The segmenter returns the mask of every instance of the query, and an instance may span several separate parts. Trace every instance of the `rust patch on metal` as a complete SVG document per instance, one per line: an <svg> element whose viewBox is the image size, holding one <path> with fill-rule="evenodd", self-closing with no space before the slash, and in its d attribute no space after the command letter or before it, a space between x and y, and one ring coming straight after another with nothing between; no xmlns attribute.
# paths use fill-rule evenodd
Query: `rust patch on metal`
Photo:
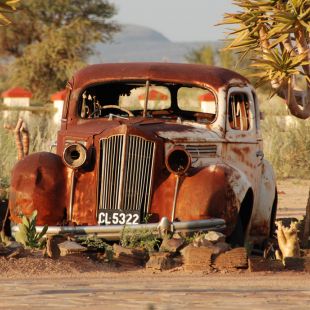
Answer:
<svg viewBox="0 0 310 310"><path fill-rule="evenodd" d="M156 63L122 63L120 64L102 64L89 66L81 70L75 75L73 89L82 88L88 85L100 82L118 80L147 80L173 82L190 83L197 84L205 84L209 85L215 89L228 85L232 80L237 80L245 84L249 83L248 79L242 76L237 73L227 69L212 66L192 64Z"/></svg>
<svg viewBox="0 0 310 310"><path fill-rule="evenodd" d="M228 231L231 231L235 224L238 213L238 203L234 193L227 182L227 171L222 167L217 167L213 166L196 170L196 172L184 177L181 182L177 200L175 218L180 221L187 221L200 219L217 218L223 218L227 223ZM176 177L171 174L166 180L162 181L159 187L154 194L153 202L151 208L151 214L156 213L161 217L165 216L169 218L172 210L172 206Z"/></svg>
<svg viewBox="0 0 310 310"><path fill-rule="evenodd" d="M36 153L26 157L17 163L12 173L9 204L11 220L16 223L21 223L20 214L31 215L34 210L38 210L38 217L37 224L42 225L46 224L51 225L55 225L61 222L64 216L64 211L66 204L66 187L65 174L66 169L59 156L51 153L44 152L40 153Z"/></svg>

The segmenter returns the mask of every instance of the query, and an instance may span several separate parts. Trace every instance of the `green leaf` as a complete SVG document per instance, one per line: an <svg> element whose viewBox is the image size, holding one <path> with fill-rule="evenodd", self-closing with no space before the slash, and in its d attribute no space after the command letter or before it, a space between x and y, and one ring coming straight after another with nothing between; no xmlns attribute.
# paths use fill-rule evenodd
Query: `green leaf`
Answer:
<svg viewBox="0 0 310 310"><path fill-rule="evenodd" d="M30 223L29 219L25 216L22 217L22 222L25 227L29 228L30 224Z"/></svg>
<svg viewBox="0 0 310 310"><path fill-rule="evenodd" d="M37 213L38 215L37 210L34 210L32 214L31 213L31 217L30 217L32 221L36 221L37 215Z"/></svg>
<svg viewBox="0 0 310 310"><path fill-rule="evenodd" d="M46 233L48 229L48 225L45 225L42 230L41 233L39 233L36 239L39 241L40 239L41 241L41 239Z"/></svg>
<svg viewBox="0 0 310 310"><path fill-rule="evenodd" d="M1 13L0 14L0 26L3 25L7 25L11 23L11 20Z"/></svg>

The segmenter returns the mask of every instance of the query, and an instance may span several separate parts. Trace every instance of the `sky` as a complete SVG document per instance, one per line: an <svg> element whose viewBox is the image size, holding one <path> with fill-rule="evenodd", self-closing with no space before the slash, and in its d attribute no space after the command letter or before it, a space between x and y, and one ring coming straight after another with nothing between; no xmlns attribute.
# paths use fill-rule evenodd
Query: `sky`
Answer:
<svg viewBox="0 0 310 310"><path fill-rule="evenodd" d="M180 42L193 41L211 41L225 38L225 28L222 26L213 26L221 20L225 12L235 12L237 7L233 7L232 0L144 0L111 0L110 2L115 4L119 13L115 16L114 20L120 23L126 23L140 25L149 27L160 32L172 41Z"/></svg>

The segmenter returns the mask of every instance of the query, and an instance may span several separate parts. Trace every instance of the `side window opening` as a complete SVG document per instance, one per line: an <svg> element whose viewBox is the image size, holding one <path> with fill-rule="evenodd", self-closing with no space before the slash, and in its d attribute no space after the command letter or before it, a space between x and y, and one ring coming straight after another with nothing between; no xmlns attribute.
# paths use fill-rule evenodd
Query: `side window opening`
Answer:
<svg viewBox="0 0 310 310"><path fill-rule="evenodd" d="M249 113L249 103L248 96L244 93L232 93L229 98L228 109L228 118L231 129L237 130L246 131L250 129Z"/></svg>

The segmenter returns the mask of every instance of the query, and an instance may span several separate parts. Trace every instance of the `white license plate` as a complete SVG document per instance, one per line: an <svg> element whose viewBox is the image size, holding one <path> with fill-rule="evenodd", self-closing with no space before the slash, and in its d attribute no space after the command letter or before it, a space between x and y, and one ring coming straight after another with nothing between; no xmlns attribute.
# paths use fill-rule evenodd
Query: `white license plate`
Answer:
<svg viewBox="0 0 310 310"><path fill-rule="evenodd" d="M101 225L136 225L140 223L140 217L139 212L129 211L130 212L125 212L122 210L99 210L98 217L98 224Z"/></svg>

